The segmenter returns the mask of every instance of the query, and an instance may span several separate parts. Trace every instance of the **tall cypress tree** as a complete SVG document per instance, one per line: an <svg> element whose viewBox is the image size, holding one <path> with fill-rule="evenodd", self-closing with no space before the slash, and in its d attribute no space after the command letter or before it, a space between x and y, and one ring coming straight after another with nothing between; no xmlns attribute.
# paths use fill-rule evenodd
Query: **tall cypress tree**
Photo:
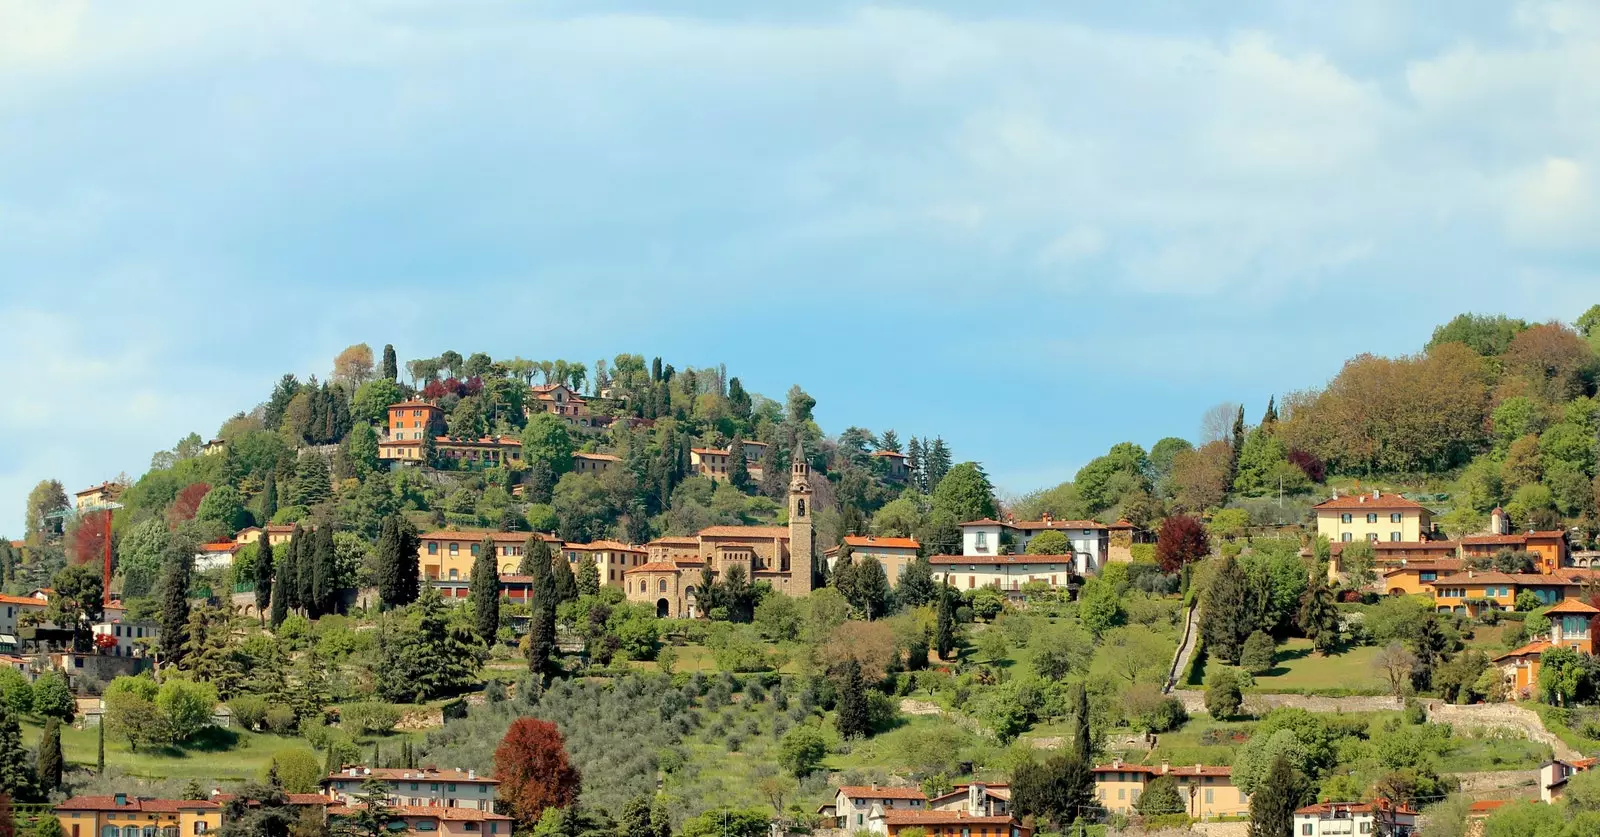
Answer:
<svg viewBox="0 0 1600 837"><path fill-rule="evenodd" d="M471 598L474 610L475 623L479 636L486 645L492 648L495 643L499 625L500 588L495 554L496 548L493 539L486 536L480 546L479 554L473 564L470 583Z"/></svg>
<svg viewBox="0 0 1600 837"><path fill-rule="evenodd" d="M278 501L277 492L276 469L267 470L264 487L262 492L261 509L263 527L271 521L277 510Z"/></svg>
<svg viewBox="0 0 1600 837"><path fill-rule="evenodd" d="M50 716L46 721L41 737L37 755L37 773L43 790L47 793L61 787L64 764L61 743L60 720Z"/></svg>
<svg viewBox="0 0 1600 837"><path fill-rule="evenodd" d="M398 517L396 525L396 535L397 553L395 557L396 568L395 575L398 580L397 595L397 603L403 605L416 601L420 595L420 535L410 521L403 517Z"/></svg>
<svg viewBox="0 0 1600 837"><path fill-rule="evenodd" d="M742 435L735 431L729 444L729 461L728 476L730 485L741 491L747 490L750 482L750 475L744 453L744 441Z"/></svg>
<svg viewBox="0 0 1600 837"><path fill-rule="evenodd" d="M326 523L316 530L313 541L313 605L316 615L320 615L333 612L337 601L337 569L332 525Z"/></svg>
<svg viewBox="0 0 1600 837"><path fill-rule="evenodd" d="M907 444L908 474L908 480L911 486L920 493L928 493L924 472L924 455L922 443L916 436L911 436Z"/></svg>
<svg viewBox="0 0 1600 837"><path fill-rule="evenodd" d="M105 723L96 724L97 730L97 753L96 776L105 776Z"/></svg>
<svg viewBox="0 0 1600 837"><path fill-rule="evenodd" d="M1087 691L1083 683L1075 684L1072 694L1074 719L1074 728L1073 751L1078 760L1084 763L1090 763L1093 751L1093 742L1090 724L1090 712Z"/></svg>
<svg viewBox="0 0 1600 837"><path fill-rule="evenodd" d="M319 536L319 529L312 529L304 535L296 552L296 577L298 589L297 596L301 610L310 617L315 617L317 605L315 576L316 568L316 542Z"/></svg>
<svg viewBox="0 0 1600 837"><path fill-rule="evenodd" d="M551 554L548 546L541 536L536 533L527 540L525 547L526 563L533 580L533 601L529 640L529 669L537 677L542 678L548 670L555 651L555 620L557 596L553 579Z"/></svg>
<svg viewBox="0 0 1600 837"><path fill-rule="evenodd" d="M275 571L273 550L267 533L264 528L258 540L258 547L255 570L255 580L256 584L255 597L259 621L265 622L269 607L272 603L272 588Z"/></svg>
<svg viewBox="0 0 1600 837"><path fill-rule="evenodd" d="M170 664L181 664L184 657L183 651L188 639L188 626L190 611L188 593L190 587L192 567L192 552L180 546L177 550L169 549L161 583L160 645L162 653L162 662Z"/></svg>
<svg viewBox="0 0 1600 837"><path fill-rule="evenodd" d="M42 798L34 765L21 741L20 730L16 714L8 707L0 703L0 790L16 801L33 801Z"/></svg>
<svg viewBox="0 0 1600 837"><path fill-rule="evenodd" d="M563 559L558 561L552 553L552 582L554 586L557 602L575 601L579 594L578 584L569 562Z"/></svg>
<svg viewBox="0 0 1600 837"><path fill-rule="evenodd" d="M382 366L381 370L384 379L391 382L396 380L398 376L398 368L396 352L392 344L385 344L382 354Z"/></svg>
<svg viewBox="0 0 1600 837"><path fill-rule="evenodd" d="M940 583L938 590L938 604L936 624L936 649L940 659L948 660L955 649L955 630L954 605L955 593L946 583Z"/></svg>
<svg viewBox="0 0 1600 837"><path fill-rule="evenodd" d="M838 687L838 705L837 726L840 736L845 739L863 737L869 733L869 718L867 698L860 663L852 656L845 663Z"/></svg>
<svg viewBox="0 0 1600 837"><path fill-rule="evenodd" d="M1243 569L1232 555L1225 555L1205 595L1202 613L1201 632L1208 652L1213 658L1231 665L1238 664L1244 641L1258 627L1251 618L1249 582Z"/></svg>
<svg viewBox="0 0 1600 837"><path fill-rule="evenodd" d="M1275 757L1266 775L1251 798L1249 806L1250 816L1249 837L1289 837L1293 832L1293 813L1301 804L1305 786L1303 777L1292 767L1281 753Z"/></svg>
<svg viewBox="0 0 1600 837"><path fill-rule="evenodd" d="M1275 395L1269 398L1269 403L1262 420L1261 425L1265 427L1274 424L1278 421L1278 412L1275 403Z"/></svg>
<svg viewBox="0 0 1600 837"><path fill-rule="evenodd" d="M276 586L277 597L284 605L286 612L296 610L300 605L300 585L298 577L299 563L298 557L305 535L298 523L294 527L282 557L278 563L277 581Z"/></svg>

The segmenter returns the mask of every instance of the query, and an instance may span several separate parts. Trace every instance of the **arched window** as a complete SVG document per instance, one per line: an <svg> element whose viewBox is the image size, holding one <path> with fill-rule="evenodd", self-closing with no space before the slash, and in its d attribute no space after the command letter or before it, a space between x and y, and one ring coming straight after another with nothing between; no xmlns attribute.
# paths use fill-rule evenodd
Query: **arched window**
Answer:
<svg viewBox="0 0 1600 837"><path fill-rule="evenodd" d="M449 570L448 577L451 580L457 580L459 576L458 570L453 568Z"/></svg>
<svg viewBox="0 0 1600 837"><path fill-rule="evenodd" d="M100 837L118 837L119 833L117 826L113 825L104 825L100 832Z"/></svg>
<svg viewBox="0 0 1600 837"><path fill-rule="evenodd" d="M803 498L797 499L797 517L802 518L806 517L806 502Z"/></svg>
<svg viewBox="0 0 1600 837"><path fill-rule="evenodd" d="M667 580L663 578L658 581L658 591L663 593L667 592L668 586Z"/></svg>
<svg viewBox="0 0 1600 837"><path fill-rule="evenodd" d="M140 830L138 826L128 825L123 827L123 837L140 837Z"/></svg>

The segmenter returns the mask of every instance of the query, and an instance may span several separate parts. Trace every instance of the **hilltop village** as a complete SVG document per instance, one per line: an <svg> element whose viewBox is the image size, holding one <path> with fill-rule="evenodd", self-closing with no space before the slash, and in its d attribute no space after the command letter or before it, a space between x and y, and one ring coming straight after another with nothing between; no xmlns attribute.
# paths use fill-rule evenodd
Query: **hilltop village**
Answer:
<svg viewBox="0 0 1600 837"><path fill-rule="evenodd" d="M1002 497L979 462L961 460L934 428L823 431L801 386L778 401L750 392L724 367L686 368L628 353L593 364L454 353L400 363L393 347L350 346L322 378L288 375L212 433L186 435L139 476L109 474L78 491L46 478L26 498L25 532L0 544L0 818L22 833L92 837L176 835L464 834L1001 837L1079 833L1600 835L1600 663L1593 640L1600 623L1600 305L1566 325L1462 314L1412 356L1354 358L1328 383L1247 407L1227 401L1197 417L1197 436L1115 444L1058 485Z"/></svg>

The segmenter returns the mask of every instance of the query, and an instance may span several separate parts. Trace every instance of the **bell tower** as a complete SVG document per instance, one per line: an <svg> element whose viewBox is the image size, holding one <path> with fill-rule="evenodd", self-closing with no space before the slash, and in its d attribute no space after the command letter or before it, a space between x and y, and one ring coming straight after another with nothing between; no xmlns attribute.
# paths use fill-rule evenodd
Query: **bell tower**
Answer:
<svg viewBox="0 0 1600 837"><path fill-rule="evenodd" d="M790 595L801 595L809 592L813 589L815 560L813 553L814 533L812 491L810 484L810 469L805 457L803 446L797 442L791 458L791 480L788 493L790 568L790 574L786 582Z"/></svg>

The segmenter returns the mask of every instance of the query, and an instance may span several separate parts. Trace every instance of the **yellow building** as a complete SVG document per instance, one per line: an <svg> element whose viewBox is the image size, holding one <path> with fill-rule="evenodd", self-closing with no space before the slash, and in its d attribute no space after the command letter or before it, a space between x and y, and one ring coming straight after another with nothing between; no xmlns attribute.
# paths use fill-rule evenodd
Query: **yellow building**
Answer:
<svg viewBox="0 0 1600 837"><path fill-rule="evenodd" d="M425 806L403 805L390 807L393 818L387 826L388 832L399 837L414 835L439 835L443 837L483 837L487 835L512 835L512 819L508 816L465 807ZM360 810L358 806L335 806L328 809L329 820L334 823L353 816ZM333 833L341 833L336 827Z"/></svg>
<svg viewBox="0 0 1600 837"><path fill-rule="evenodd" d="M1462 570L1462 562L1457 559L1436 559L1428 560L1405 561L1398 565L1381 572L1383 593L1393 596L1424 594L1432 595L1434 591L1433 583L1442 577L1447 577Z"/></svg>
<svg viewBox="0 0 1600 837"><path fill-rule="evenodd" d="M499 574L514 574L520 568L524 546L530 533L471 531L436 531L420 535L418 554L420 576L423 580L442 581L466 580L470 578L471 570L485 536L491 537L495 545L497 567ZM551 546L552 554L561 555L562 543L552 536L540 535Z"/></svg>
<svg viewBox="0 0 1600 837"><path fill-rule="evenodd" d="M1388 494L1375 490L1367 493L1334 497L1315 506L1318 533L1334 542L1368 541L1383 542L1420 542L1432 529L1432 514L1427 508L1398 494Z"/></svg>
<svg viewBox="0 0 1600 837"><path fill-rule="evenodd" d="M868 556L875 558L882 567L888 582L892 587L898 583L907 566L915 560L920 546L919 542L911 538L863 536L847 535L843 540L851 549L853 563L858 563ZM824 553L830 573L834 568L838 558L839 547L834 547Z"/></svg>
<svg viewBox="0 0 1600 837"><path fill-rule="evenodd" d="M264 528L270 545L276 547L285 544L291 539L294 528L294 524L269 524ZM263 528L255 526L249 526L235 533L234 542L240 546L251 545L257 545Z"/></svg>
<svg viewBox="0 0 1600 837"><path fill-rule="evenodd" d="M929 558L935 581L948 584L960 590L971 590L994 585L1002 590L1014 591L1031 582L1045 582L1053 588L1067 586L1074 572L1074 556L1070 555L936 555Z"/></svg>
<svg viewBox="0 0 1600 837"><path fill-rule="evenodd" d="M576 576L583 561L589 561L596 566L600 583L604 586L621 587L624 581L623 573L630 569L644 565L646 561L646 549L608 540L585 544L567 543L562 546L562 554Z"/></svg>
<svg viewBox="0 0 1600 837"><path fill-rule="evenodd" d="M573 473L584 474L600 474L606 472L610 467L622 463L620 457L610 454L582 452L573 452L572 457Z"/></svg>
<svg viewBox="0 0 1600 837"><path fill-rule="evenodd" d="M1126 764L1117 759L1111 763L1093 768L1097 802L1109 812L1124 814L1133 813L1140 797L1149 784L1164 775L1174 777L1179 794L1186 802L1188 816L1200 819L1248 816L1250 798L1231 783L1231 767L1198 765L1174 767L1165 762L1158 766Z"/></svg>
<svg viewBox="0 0 1600 837"><path fill-rule="evenodd" d="M205 834L220 829L222 822L222 806L211 800L177 800L141 798L119 793L111 796L80 796L71 798L55 806L55 811L67 837L173 837Z"/></svg>

